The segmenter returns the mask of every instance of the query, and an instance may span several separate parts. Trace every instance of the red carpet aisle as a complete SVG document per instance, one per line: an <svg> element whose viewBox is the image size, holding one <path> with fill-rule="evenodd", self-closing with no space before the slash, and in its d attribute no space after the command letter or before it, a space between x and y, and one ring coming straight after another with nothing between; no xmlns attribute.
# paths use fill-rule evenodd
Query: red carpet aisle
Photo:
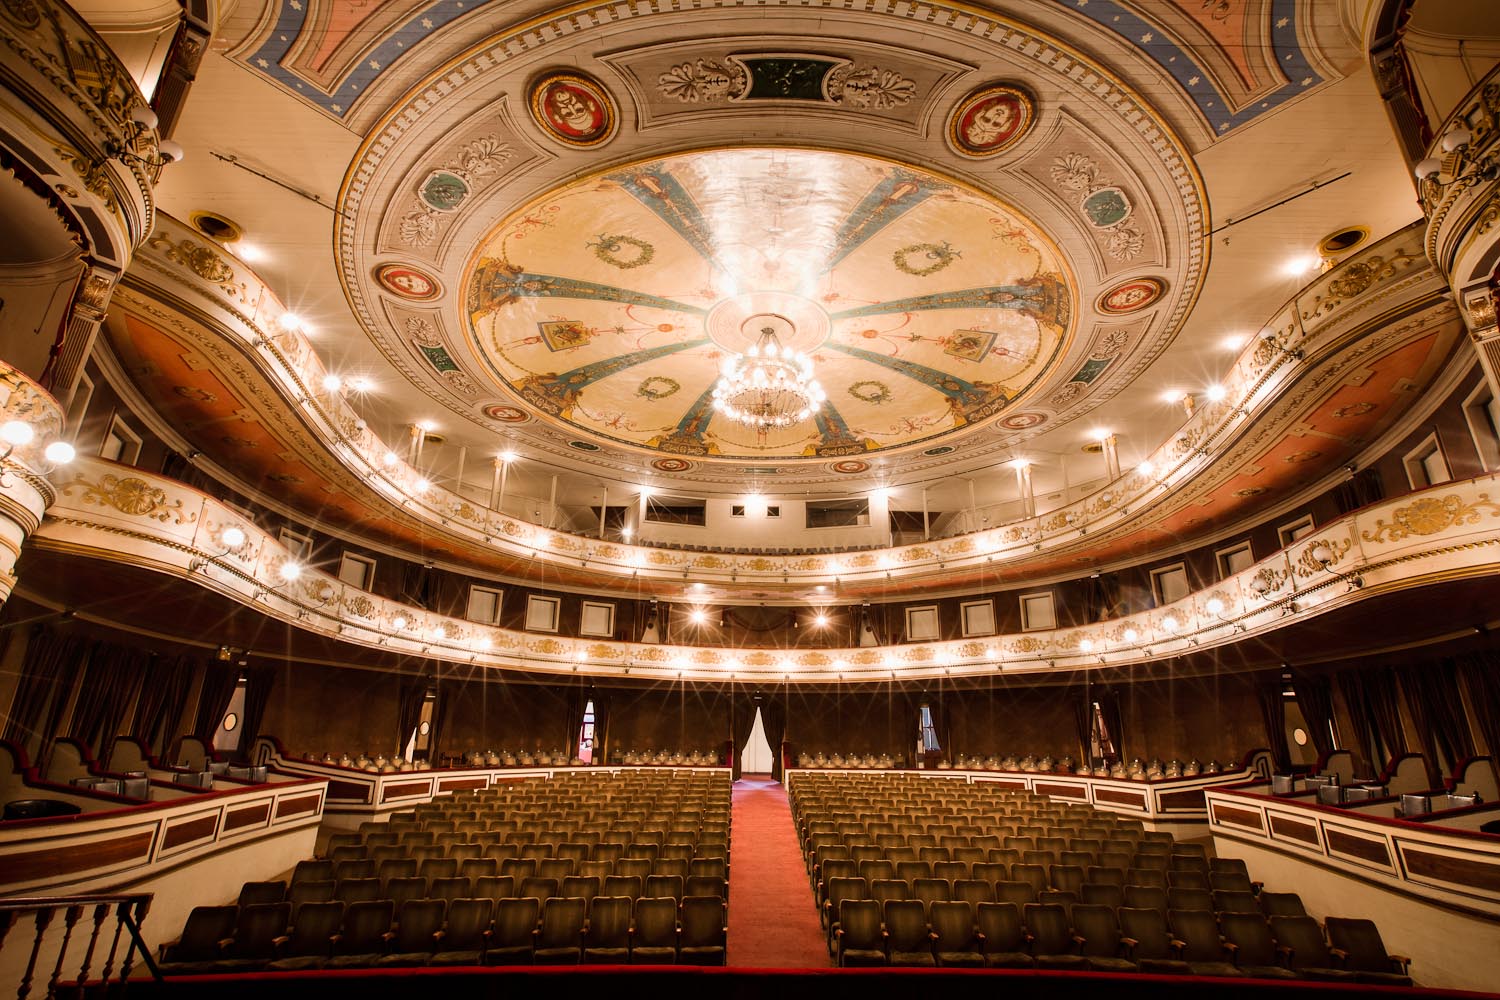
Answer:
<svg viewBox="0 0 1500 1000"><path fill-rule="evenodd" d="M831 966L793 824L784 786L768 777L746 777L734 783L732 803L732 832L728 952L730 966L797 968L823 968Z"/></svg>

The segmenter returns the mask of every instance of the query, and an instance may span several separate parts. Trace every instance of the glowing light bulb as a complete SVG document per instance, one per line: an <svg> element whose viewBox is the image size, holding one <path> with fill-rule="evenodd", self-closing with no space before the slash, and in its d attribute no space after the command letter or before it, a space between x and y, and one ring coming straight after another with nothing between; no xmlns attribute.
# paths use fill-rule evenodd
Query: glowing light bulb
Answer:
<svg viewBox="0 0 1500 1000"><path fill-rule="evenodd" d="M1222 613L1225 607L1224 602L1218 598L1211 598L1206 603L1205 608L1211 614L1218 615Z"/></svg>
<svg viewBox="0 0 1500 1000"><path fill-rule="evenodd" d="M237 549L243 545L246 540L246 536L243 530L235 526L231 526L223 530L220 534L220 542L228 549Z"/></svg>
<svg viewBox="0 0 1500 1000"><path fill-rule="evenodd" d="M0 426L0 438L13 447L21 447L30 443L34 437L34 431L30 424L19 420L9 420Z"/></svg>
<svg viewBox="0 0 1500 1000"><path fill-rule="evenodd" d="M328 392L337 392L341 388L343 383L341 378L336 374L331 373L324 376L321 383L324 390Z"/></svg>
<svg viewBox="0 0 1500 1000"><path fill-rule="evenodd" d="M280 566L279 570L279 574L284 581L291 582L297 580L302 574L302 569L301 565L294 561L287 561Z"/></svg>
<svg viewBox="0 0 1500 1000"><path fill-rule="evenodd" d="M64 465L73 461L76 456L76 451L70 443L63 441L54 441L44 449L44 458L53 465Z"/></svg>

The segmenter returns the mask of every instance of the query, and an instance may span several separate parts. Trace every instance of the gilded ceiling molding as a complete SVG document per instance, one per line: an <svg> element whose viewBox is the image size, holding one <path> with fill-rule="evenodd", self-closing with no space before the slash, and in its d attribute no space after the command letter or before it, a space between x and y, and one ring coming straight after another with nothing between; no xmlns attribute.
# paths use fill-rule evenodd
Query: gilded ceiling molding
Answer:
<svg viewBox="0 0 1500 1000"><path fill-rule="evenodd" d="M173 481L144 472L120 476L116 464L82 457L68 475L32 544L172 574L304 630L351 643L448 661L553 674L629 675L651 679L818 682L977 676L1147 664L1201 647L1226 645L1318 616L1377 594L1500 572L1500 473L1445 484L1356 511L1231 577L1171 604L1112 621L1022 634L850 649L773 650L621 643L500 629L436 614L370 594L311 567L298 567L280 542L227 506ZM243 532L234 545L222 535L230 526Z"/></svg>

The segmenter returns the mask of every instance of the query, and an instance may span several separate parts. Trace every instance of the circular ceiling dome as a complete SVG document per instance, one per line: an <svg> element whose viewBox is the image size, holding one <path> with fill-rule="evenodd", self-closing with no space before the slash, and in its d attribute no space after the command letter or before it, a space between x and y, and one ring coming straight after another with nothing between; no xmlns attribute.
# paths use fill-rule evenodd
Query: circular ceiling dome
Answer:
<svg viewBox="0 0 1500 1000"><path fill-rule="evenodd" d="M1041 384L1065 351L1075 316L1073 284L1051 239L1016 209L928 171L856 154L782 149L731 149L664 157L580 179L526 204L496 227L469 263L464 280L465 330L490 376L527 409L580 435L649 452L707 459L829 459L913 446L982 426L1009 410ZM769 324L786 348L806 354L828 398L818 411L787 426L757 430L714 410L713 389L727 361L748 349Z"/></svg>

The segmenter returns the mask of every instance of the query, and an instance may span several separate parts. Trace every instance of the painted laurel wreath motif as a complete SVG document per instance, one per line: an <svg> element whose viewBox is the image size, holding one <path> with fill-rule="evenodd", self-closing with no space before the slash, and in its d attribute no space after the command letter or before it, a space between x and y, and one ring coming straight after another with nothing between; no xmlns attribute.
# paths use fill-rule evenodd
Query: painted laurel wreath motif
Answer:
<svg viewBox="0 0 1500 1000"><path fill-rule="evenodd" d="M1389 523L1382 518L1377 519L1374 531L1361 531L1362 539L1374 542L1399 541L1412 535L1429 536L1449 528L1465 524L1478 524L1481 519L1481 509L1488 510L1491 517L1500 517L1500 504L1491 501L1488 493L1481 493L1476 501L1466 504L1459 495L1420 498L1413 503L1395 510Z"/></svg>
<svg viewBox="0 0 1500 1000"><path fill-rule="evenodd" d="M633 269L650 263L654 259L655 250L653 245L642 239L622 234L601 235L595 241L587 243L586 247L592 250L597 258L606 263L623 270ZM622 250L627 252L622 257Z"/></svg>
<svg viewBox="0 0 1500 1000"><path fill-rule="evenodd" d="M185 512L182 500L168 501L164 491L138 478L106 475L97 483L90 483L81 475L63 491L65 495L71 495L71 486L82 487L84 503L111 507L127 515L149 517L164 523L174 519L177 525L191 523L197 519L197 512Z"/></svg>
<svg viewBox="0 0 1500 1000"><path fill-rule="evenodd" d="M879 405L889 401L892 397L892 393L889 387L884 383L872 380L865 380L856 382L848 386L847 391L850 396L863 402L874 405Z"/></svg>
<svg viewBox="0 0 1500 1000"><path fill-rule="evenodd" d="M962 255L945 240L942 244L926 243L914 243L896 250L892 256L892 262L899 271L915 276L928 276L944 269ZM925 259L928 263L922 264Z"/></svg>

